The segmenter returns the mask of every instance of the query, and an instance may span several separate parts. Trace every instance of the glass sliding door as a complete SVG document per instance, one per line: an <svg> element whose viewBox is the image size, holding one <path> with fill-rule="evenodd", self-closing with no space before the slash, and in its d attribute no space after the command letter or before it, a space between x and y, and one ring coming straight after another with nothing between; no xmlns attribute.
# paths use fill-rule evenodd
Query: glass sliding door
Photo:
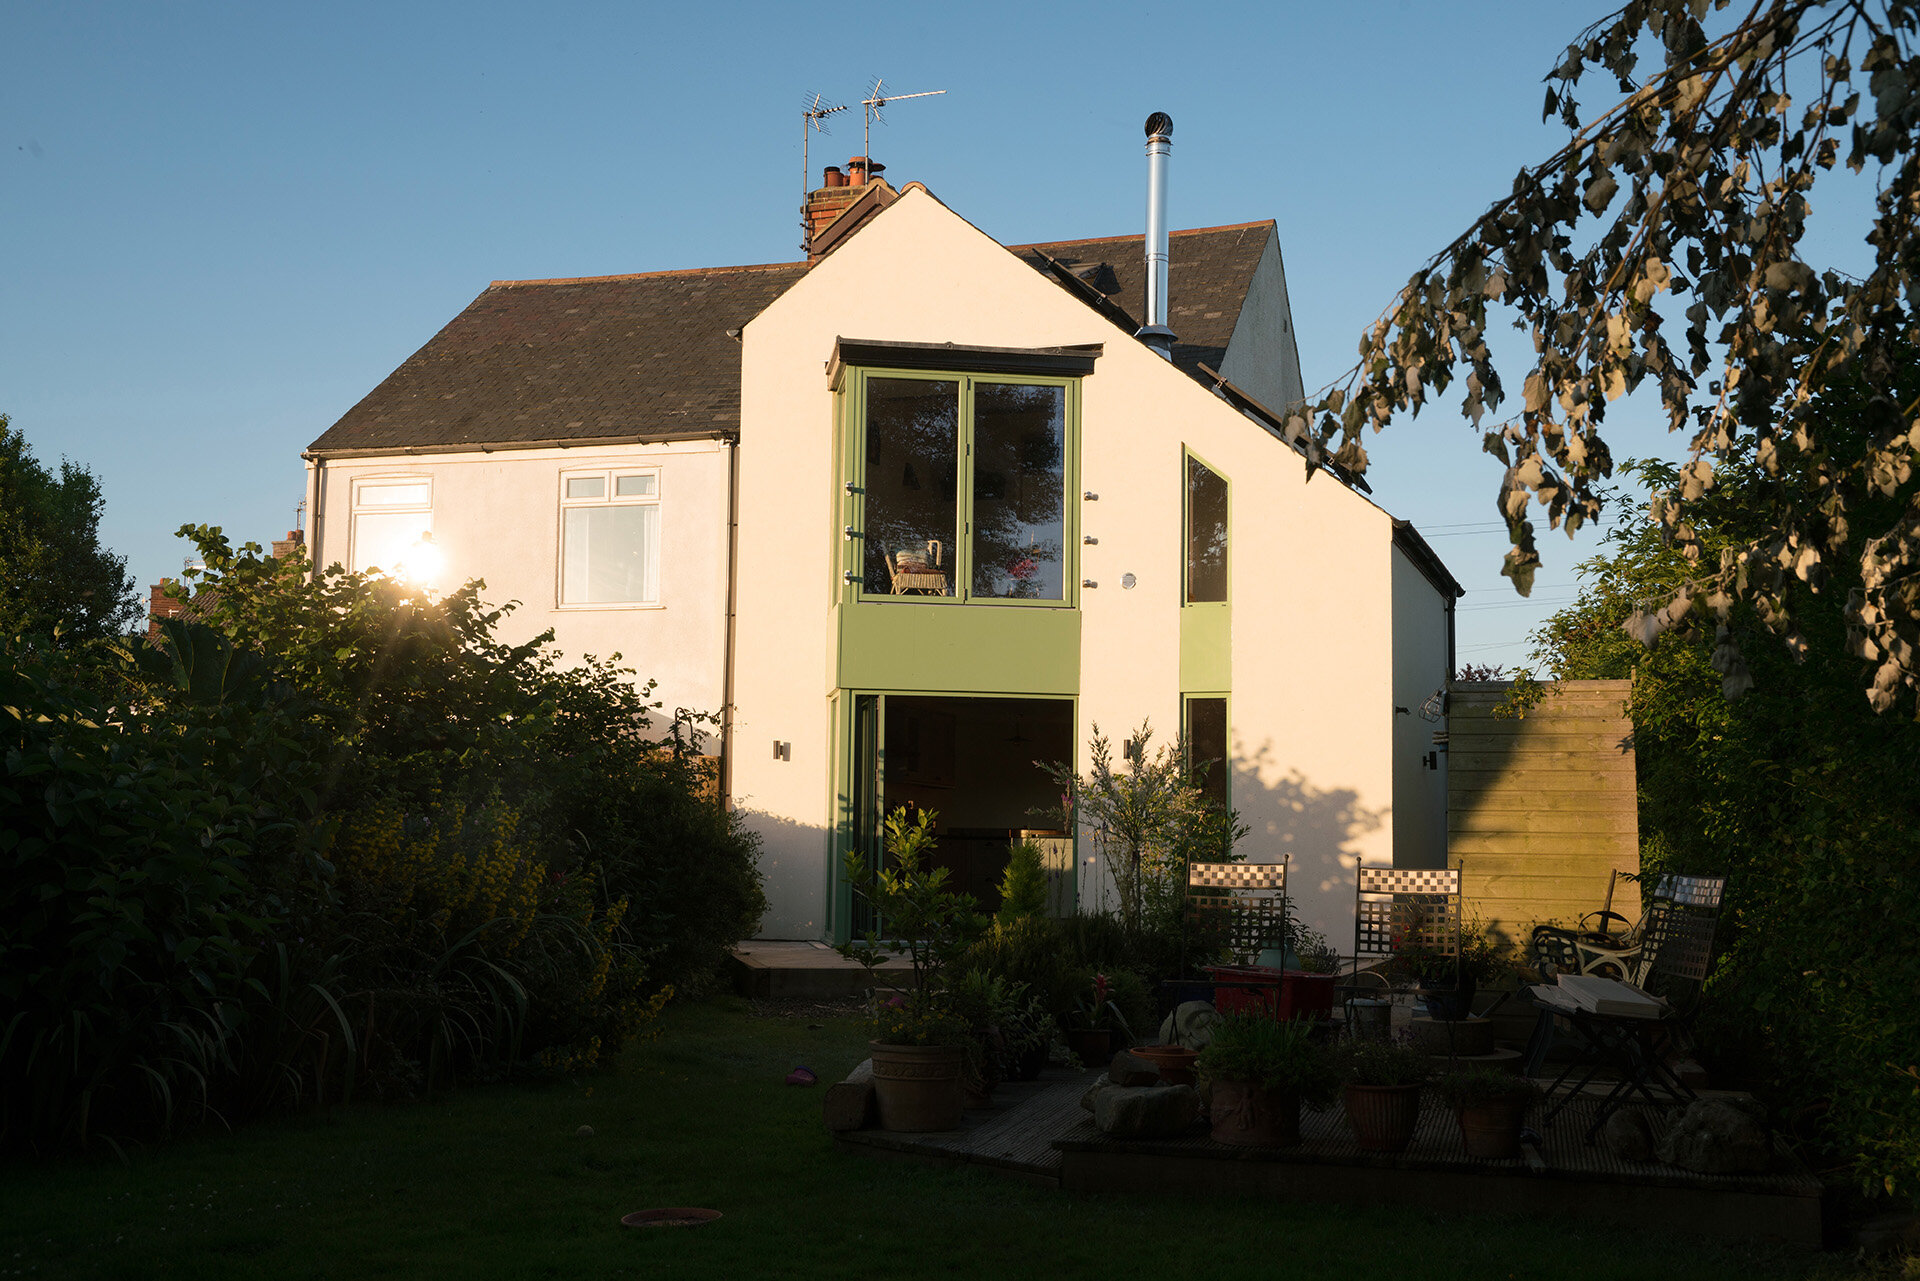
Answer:
<svg viewBox="0 0 1920 1281"><path fill-rule="evenodd" d="M862 853L871 869L879 869L883 856L883 738L884 732L883 695L864 694L855 696L852 728L849 797L854 847ZM862 886L854 886L850 919L853 938L881 927Z"/></svg>

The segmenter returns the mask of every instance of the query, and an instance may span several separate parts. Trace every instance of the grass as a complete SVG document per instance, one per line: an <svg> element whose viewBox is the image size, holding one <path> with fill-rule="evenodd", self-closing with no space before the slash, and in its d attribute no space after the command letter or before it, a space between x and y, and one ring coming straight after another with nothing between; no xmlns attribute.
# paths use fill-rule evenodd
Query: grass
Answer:
<svg viewBox="0 0 1920 1281"><path fill-rule="evenodd" d="M1202 1275L1215 1278L1416 1275L1425 1278L1684 1276L1700 1279L1847 1275L1842 1263L1685 1239L1644 1238L1562 1223L1202 1199L1076 1196L969 1171L948 1171L836 1152L819 1121L821 1090L784 1086L786 1071L802 1062L831 1082L865 1053L853 1019L804 1014L761 1016L732 998L670 1008L659 1039L633 1048L617 1073L548 1084L467 1088L418 1105L356 1105L110 1157L0 1168L0 1277L269 1278L794 1277ZM623 1212L675 1204L716 1208L725 1217L701 1229L636 1232L618 1226Z"/></svg>

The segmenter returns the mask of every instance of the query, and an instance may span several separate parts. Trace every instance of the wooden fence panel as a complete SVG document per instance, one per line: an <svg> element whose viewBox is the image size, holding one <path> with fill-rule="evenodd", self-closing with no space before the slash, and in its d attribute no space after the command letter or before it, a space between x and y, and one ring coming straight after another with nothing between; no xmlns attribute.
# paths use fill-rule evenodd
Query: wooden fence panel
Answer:
<svg viewBox="0 0 1920 1281"><path fill-rule="evenodd" d="M1632 725L1624 712L1630 681L1588 681L1551 684L1542 700L1522 716L1496 717L1510 689L1510 682L1456 683L1450 690L1448 761L1449 865L1460 869L1466 913L1499 935L1523 946L1534 925L1543 921L1570 922L1602 906L1612 872L1638 873L1639 861ZM1632 919L1638 916L1637 891L1625 883L1615 891L1615 910Z"/></svg>

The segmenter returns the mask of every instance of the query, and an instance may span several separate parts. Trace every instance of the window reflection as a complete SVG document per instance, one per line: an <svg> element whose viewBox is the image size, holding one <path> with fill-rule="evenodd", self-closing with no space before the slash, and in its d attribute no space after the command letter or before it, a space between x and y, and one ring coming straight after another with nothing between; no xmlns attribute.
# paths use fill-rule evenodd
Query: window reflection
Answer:
<svg viewBox="0 0 1920 1281"><path fill-rule="evenodd" d="M977 596L1045 600L1062 600L1064 583L1065 391L1062 387L983 383L975 384L974 407L972 593Z"/></svg>
<svg viewBox="0 0 1920 1281"><path fill-rule="evenodd" d="M865 500L863 588L870 594L952 596L957 523L958 427L958 385L955 381L873 377L866 382Z"/></svg>
<svg viewBox="0 0 1920 1281"><path fill-rule="evenodd" d="M1203 795L1222 809L1228 808L1230 801L1231 766L1228 756L1227 700L1216 696L1187 699L1187 762L1190 773L1197 778Z"/></svg>
<svg viewBox="0 0 1920 1281"><path fill-rule="evenodd" d="M1187 460L1187 496L1186 599L1187 603L1222 602L1228 600L1228 482L1196 459L1189 456Z"/></svg>

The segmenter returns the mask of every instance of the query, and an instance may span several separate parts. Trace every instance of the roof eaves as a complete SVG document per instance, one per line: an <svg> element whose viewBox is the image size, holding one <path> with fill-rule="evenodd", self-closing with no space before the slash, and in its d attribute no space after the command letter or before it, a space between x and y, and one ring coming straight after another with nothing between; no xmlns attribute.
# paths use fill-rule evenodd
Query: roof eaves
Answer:
<svg viewBox="0 0 1920 1281"><path fill-rule="evenodd" d="M807 266L802 260L787 262L672 269L650 272L588 277L549 278L490 281L488 289L614 283L673 277L695 277L747 272L795 270Z"/></svg>
<svg viewBox="0 0 1920 1281"><path fill-rule="evenodd" d="M1201 362L1197 368L1211 380L1211 389L1215 394L1258 422L1279 440L1304 457L1307 453L1304 443L1288 437L1283 419L1248 393L1220 375L1217 371ZM1372 491L1365 479L1332 461L1324 461L1321 465L1325 471L1356 491L1370 495Z"/></svg>
<svg viewBox="0 0 1920 1281"><path fill-rule="evenodd" d="M1456 600L1465 595L1465 590L1451 574L1435 552L1408 520L1393 518L1393 541L1428 580L1444 595Z"/></svg>
<svg viewBox="0 0 1920 1281"><path fill-rule="evenodd" d="M704 432L656 432L594 437L555 438L520 440L480 441L419 445L313 448L302 451L302 459L324 461L341 459L519 451L547 449L586 449L625 445L661 444L694 440L738 440L738 427Z"/></svg>

